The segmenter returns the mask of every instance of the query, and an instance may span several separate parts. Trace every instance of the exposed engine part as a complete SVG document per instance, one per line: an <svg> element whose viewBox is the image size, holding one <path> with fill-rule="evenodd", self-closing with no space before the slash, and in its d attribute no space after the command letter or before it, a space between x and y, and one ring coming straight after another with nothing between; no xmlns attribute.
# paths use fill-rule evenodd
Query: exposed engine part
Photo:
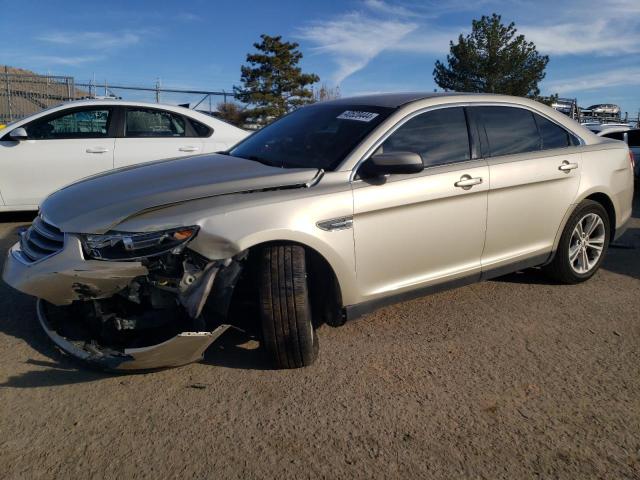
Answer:
<svg viewBox="0 0 640 480"><path fill-rule="evenodd" d="M170 252L164 255L142 260L148 274L133 279L128 286L112 297L77 301L68 306L55 306L41 300L38 306L38 315L45 331L62 350L95 366L112 370L125 369L148 369L175 366L198 360L209 345L229 328L228 312L235 287L249 252L222 261L211 261L190 250L186 249L180 252ZM209 299L213 303L203 316L204 306Z"/></svg>
<svg viewBox="0 0 640 480"><path fill-rule="evenodd" d="M219 268L214 261L207 265L203 271L197 273L197 277L188 272L185 264L185 273L180 283L180 289L181 291L179 296L180 302L184 307L190 317L195 319L199 317L211 290Z"/></svg>

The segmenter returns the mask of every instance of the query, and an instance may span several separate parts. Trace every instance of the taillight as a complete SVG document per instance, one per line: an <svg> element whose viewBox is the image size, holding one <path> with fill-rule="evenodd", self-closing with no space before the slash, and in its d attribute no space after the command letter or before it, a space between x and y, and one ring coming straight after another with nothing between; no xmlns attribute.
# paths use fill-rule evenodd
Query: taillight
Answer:
<svg viewBox="0 0 640 480"><path fill-rule="evenodd" d="M635 171L635 159L633 151L629 150L629 155L631 167L632 170Z"/></svg>

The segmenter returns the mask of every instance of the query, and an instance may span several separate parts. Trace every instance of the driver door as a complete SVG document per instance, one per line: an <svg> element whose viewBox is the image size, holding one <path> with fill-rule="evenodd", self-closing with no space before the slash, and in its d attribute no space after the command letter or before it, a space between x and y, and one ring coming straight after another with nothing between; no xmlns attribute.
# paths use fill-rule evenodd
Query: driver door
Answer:
<svg viewBox="0 0 640 480"><path fill-rule="evenodd" d="M18 141L10 141L7 133L0 141L0 167L2 171L0 178L0 190L6 205L16 208L35 209L45 197L57 189L82 178L108 170L113 169L114 139L110 129L113 115L112 107L87 107L67 110L34 120L23 126L27 132L28 140Z"/></svg>
<svg viewBox="0 0 640 480"><path fill-rule="evenodd" d="M420 153L425 165L423 172L415 174L395 175L372 179L356 179L353 183L354 209L354 232L357 282L364 301L387 297L451 282L471 282L480 279L480 262L485 238L489 181L489 171L486 161L472 158L465 112L463 107L452 107L425 112L411 118L387 137L375 153L402 151ZM463 186L459 181L473 178L473 186Z"/></svg>

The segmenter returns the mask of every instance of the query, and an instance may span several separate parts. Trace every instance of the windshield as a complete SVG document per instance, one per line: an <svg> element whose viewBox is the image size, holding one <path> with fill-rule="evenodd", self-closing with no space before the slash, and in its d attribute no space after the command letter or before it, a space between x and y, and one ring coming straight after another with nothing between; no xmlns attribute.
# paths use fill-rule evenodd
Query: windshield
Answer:
<svg viewBox="0 0 640 480"><path fill-rule="evenodd" d="M258 161L265 164L285 168L317 168L327 170L334 170L350 152L378 125L394 110L390 108L356 105L347 105L317 104L299 109L256 132L229 152L233 156Z"/></svg>

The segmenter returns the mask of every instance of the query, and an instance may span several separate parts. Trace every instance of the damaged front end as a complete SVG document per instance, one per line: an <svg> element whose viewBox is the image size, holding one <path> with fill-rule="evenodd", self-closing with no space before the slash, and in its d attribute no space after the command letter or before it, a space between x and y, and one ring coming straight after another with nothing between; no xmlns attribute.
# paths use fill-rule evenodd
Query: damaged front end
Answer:
<svg viewBox="0 0 640 480"><path fill-rule="evenodd" d="M44 330L59 348L76 358L102 369L115 370L143 370L178 366L200 360L208 346L229 328L228 315L232 295L247 256L246 251L225 260L210 260L188 248L188 243L197 233L197 227L187 227L148 233L111 232L104 235L63 234L39 217L10 251L3 274L4 280L19 290L38 297L38 318Z"/></svg>

